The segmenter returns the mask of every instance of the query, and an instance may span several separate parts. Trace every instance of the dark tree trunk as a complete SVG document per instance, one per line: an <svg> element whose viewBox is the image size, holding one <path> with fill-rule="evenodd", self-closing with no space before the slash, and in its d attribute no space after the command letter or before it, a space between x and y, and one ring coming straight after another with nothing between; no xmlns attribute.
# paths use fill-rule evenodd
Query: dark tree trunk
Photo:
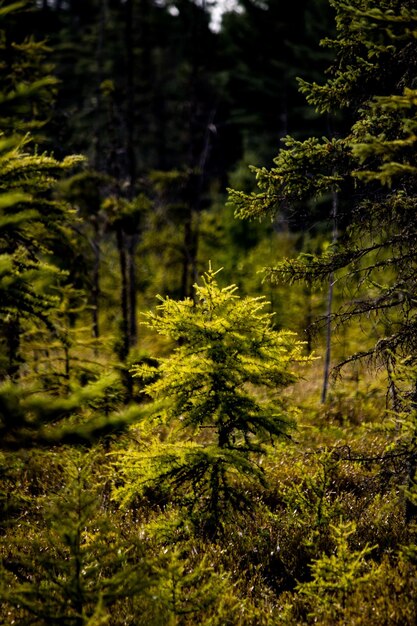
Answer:
<svg viewBox="0 0 417 626"><path fill-rule="evenodd" d="M323 383L321 398L322 403L326 402L328 390L331 356L332 326L331 321L333 298L334 274L332 271L329 277L328 297L326 317L326 346L325 361ZM332 220L333 224L332 241L334 245L337 241L337 227L338 205L338 196L336 191L334 191L332 197Z"/></svg>
<svg viewBox="0 0 417 626"><path fill-rule="evenodd" d="M129 337L129 315L128 296L129 292L128 283L127 256L126 252L125 237L121 226L117 226L116 234L119 257L121 280L121 311L122 315L121 326L121 340L119 352L120 359L124 362L128 356L130 342Z"/></svg>
<svg viewBox="0 0 417 626"><path fill-rule="evenodd" d="M100 335L99 321L100 305L100 230L97 224L95 224L94 231L93 251L94 255L94 260L92 282L92 314L93 336L97 340Z"/></svg>
<svg viewBox="0 0 417 626"><path fill-rule="evenodd" d="M190 296L190 271L192 264L191 252L192 240L192 221L191 210L190 213L187 217L184 223L183 253L181 288L181 299L183 299Z"/></svg>
<svg viewBox="0 0 417 626"><path fill-rule="evenodd" d="M414 421L413 425L412 436L408 461L408 492L406 496L405 511L406 522L409 524L417 521L417 382L414 387L413 395L410 408L411 415L408 417Z"/></svg>
<svg viewBox="0 0 417 626"><path fill-rule="evenodd" d="M129 343L130 347L135 346L137 341L137 295L136 262L135 255L139 237L138 233L129 236L128 243L128 281L129 295L128 299L129 301Z"/></svg>
<svg viewBox="0 0 417 626"><path fill-rule="evenodd" d="M125 31L126 53L126 88L127 92L126 113L126 145L127 167L127 173L130 197L132 197L136 176L136 166L135 143L136 132L135 123L135 83L134 79L135 73L134 43L133 38L133 23L134 17L133 4L133 0L126 0L125 11L126 9Z"/></svg>

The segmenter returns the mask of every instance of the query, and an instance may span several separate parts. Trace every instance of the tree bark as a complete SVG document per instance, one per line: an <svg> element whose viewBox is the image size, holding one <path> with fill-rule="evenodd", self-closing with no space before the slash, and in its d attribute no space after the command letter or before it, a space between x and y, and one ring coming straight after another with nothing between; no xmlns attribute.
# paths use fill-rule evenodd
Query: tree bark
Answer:
<svg viewBox="0 0 417 626"><path fill-rule="evenodd" d="M128 355L130 342L129 339L129 317L128 294L128 282L127 259L124 233L121 226L118 224L116 231L117 245L119 254L119 258L121 279L121 310L122 314L121 327L121 343L119 353L121 361L125 361Z"/></svg>
<svg viewBox="0 0 417 626"><path fill-rule="evenodd" d="M328 390L331 358L332 326L331 321L333 298L334 274L332 271L329 277L329 279L326 320L326 345L325 360L321 401L323 404L326 402ZM332 220L333 224L332 237L332 244L334 245L337 241L337 225L338 203L338 196L336 191L333 191L332 198Z"/></svg>
<svg viewBox="0 0 417 626"><path fill-rule="evenodd" d="M136 233L129 236L128 243L128 268L129 308L129 346L132 347L136 345L137 341L137 289L136 266L136 260L135 255L139 237L140 236Z"/></svg>

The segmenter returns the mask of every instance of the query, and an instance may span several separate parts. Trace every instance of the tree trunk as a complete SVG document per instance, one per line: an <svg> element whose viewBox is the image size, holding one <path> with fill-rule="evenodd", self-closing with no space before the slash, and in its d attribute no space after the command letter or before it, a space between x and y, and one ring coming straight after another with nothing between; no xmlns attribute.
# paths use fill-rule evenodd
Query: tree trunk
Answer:
<svg viewBox="0 0 417 626"><path fill-rule="evenodd" d="M415 383L411 405L409 419L413 420L412 436L410 444L410 449L408 461L408 482L407 480L408 493L406 494L405 511L405 517L408 524L415 522L417 519L417 383Z"/></svg>
<svg viewBox="0 0 417 626"><path fill-rule="evenodd" d="M312 351L313 339L311 326L313 322L313 314L312 295L312 291L311 282L309 281L305 286L304 291L306 306L305 326L306 340L306 349L309 355Z"/></svg>
<svg viewBox="0 0 417 626"><path fill-rule="evenodd" d="M134 17L133 6L133 0L126 0L125 9L126 13L125 28L126 58L126 89L127 93L126 104L126 145L127 167L127 175L129 186L129 196L132 197L136 176L136 166L135 143L136 132L135 125L135 84L134 82L135 68L133 33L133 21Z"/></svg>
<svg viewBox="0 0 417 626"><path fill-rule="evenodd" d="M129 350L130 343L129 334L129 320L128 291L128 282L127 259L124 233L121 226L117 226L116 233L120 267L121 281L121 311L122 315L121 326L121 340L119 353L120 360L124 362L126 360Z"/></svg>
<svg viewBox="0 0 417 626"><path fill-rule="evenodd" d="M190 270L192 263L191 255L192 233L192 219L191 208L190 213L187 217L184 224L183 253L183 255L181 285L181 300L190 296Z"/></svg>
<svg viewBox="0 0 417 626"><path fill-rule="evenodd" d="M129 236L128 243L128 278L129 300L129 343L130 347L135 346L137 341L137 291L136 287L137 283L136 276L136 260L135 255L139 237L140 236L136 233Z"/></svg>
<svg viewBox="0 0 417 626"><path fill-rule="evenodd" d="M323 384L321 398L321 402L324 404L327 398L328 389L331 358L331 351L332 329L331 321L333 298L334 274L332 271L329 278L328 296L326 318L326 346ZM332 219L333 223L332 240L333 246L337 241L337 225L338 203L338 196L336 191L333 191L332 198Z"/></svg>
<svg viewBox="0 0 417 626"><path fill-rule="evenodd" d="M98 340L100 333L99 323L100 291L100 234L98 225L95 222L94 229L94 239L92 243L93 246L94 260L92 282L92 315L93 337Z"/></svg>

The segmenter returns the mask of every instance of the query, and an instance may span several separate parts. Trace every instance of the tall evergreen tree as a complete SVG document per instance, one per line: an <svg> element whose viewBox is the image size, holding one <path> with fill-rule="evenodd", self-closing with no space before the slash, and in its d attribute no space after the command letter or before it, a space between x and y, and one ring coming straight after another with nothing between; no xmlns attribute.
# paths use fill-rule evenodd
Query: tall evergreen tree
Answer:
<svg viewBox="0 0 417 626"><path fill-rule="evenodd" d="M18 44L10 44L10 51L16 53L16 58L11 57L10 72L1 84L0 113L0 262L0 426L3 448L9 450L56 443L65 439L69 440L78 431L82 441L90 440L92 432L107 432L111 421L110 414L115 407L112 403L106 403L104 397L115 381L98 383L96 393L90 388L60 400L44 393L42 377L36 370L37 364L28 361L25 377L22 371L23 355L21 347L22 337L40 328L46 329L48 337L42 348L56 369L59 360L59 351L63 351L68 365L68 338L59 323L60 308L65 298L66 273L61 270L54 253L58 245L71 249L69 227L74 218L74 212L66 203L54 197L53 193L59 175L84 160L79 156L69 156L61 160L39 151L29 133L21 134L28 129L25 121L23 129L16 114L10 115L16 101L28 115L40 92L56 82L46 76L44 80L31 81L29 69L33 61L32 53L36 46L24 47L24 57ZM65 425L62 439L57 433L61 430L63 419L82 406L86 408L96 401L100 403L104 399L97 421L86 426L88 433L80 434L85 426L79 424ZM25 7L19 3L7 5L0 10L0 20L4 21ZM71 385L67 375L65 385L53 387L53 392L58 395L71 393ZM27 73L23 82L19 83L17 77L21 66ZM4 30L0 30L0 42L7 40ZM9 77L13 74L16 85L11 88Z"/></svg>
<svg viewBox="0 0 417 626"><path fill-rule="evenodd" d="M329 78L323 85L299 81L301 90L317 111L328 115L342 110L351 127L344 137L301 140L287 137L272 169L254 168L260 192L248 194L231 190L230 198L239 217L251 218L274 214L289 204L295 212L311 198L323 197L337 190L340 198L339 225L342 236L320 256L303 255L294 261L286 261L267 270L267 277L274 281L281 277L319 279L344 269L344 275L353 292L350 298L333 316L341 321L349 320L365 314L375 316L378 326L378 341L365 352L369 355L378 355L389 361L393 354L409 355L415 360L417 353L415 297L416 234L411 216L415 199L415 103L414 76L416 57L414 33L417 14L411 3L389 0L381 4L372 0L356 0L349 2L330 2L336 12L337 38L326 42L334 49L336 58L329 70Z"/></svg>
<svg viewBox="0 0 417 626"><path fill-rule="evenodd" d="M238 216L251 218L275 214L284 203L295 208L309 199L338 193L341 207L338 217L341 236L320 255L302 255L294 260L286 260L266 270L266 275L271 281L305 279L315 281L331 277L346 286L349 297L331 316L338 322L349 322L367 317L373 321L373 336L366 339L365 348L345 359L344 363L367 357L379 359L385 365L390 389L395 391L396 367L406 357L410 368L417 362L417 236L414 217L417 190L415 157L416 153L417 101L415 78L417 67L417 47L415 38L417 15L413 2L362 0L339 2L331 0L336 13L337 38L326 42L335 50L335 61L329 69L329 78L324 84L300 82L300 88L317 111L327 115L342 110L350 125L347 135L335 138L313 138L303 141L287 137L272 169L255 168L259 192L250 194L232 191L231 198ZM414 485L417 466L414 434L411 440L406 436L408 443L408 485ZM410 420L415 433L414 413L417 395L415 377L409 389L411 400ZM407 520L416 519L417 509L412 498L406 497ZM393 392L393 409L399 411Z"/></svg>
<svg viewBox="0 0 417 626"><path fill-rule="evenodd" d="M59 173L73 167L83 159L74 155L60 161L49 155L40 153L28 131L38 129L45 123L53 96L54 78L47 73L51 66L45 61L46 46L27 38L11 42L13 27L24 12L25 3L8 4L0 10L1 42L6 60L0 78L0 159L1 177L0 252L2 261L1 290L2 333L1 342L5 349L3 354L6 359L1 376L19 376L19 345L25 319L51 325L50 312L57 300L45 284L58 284L62 275L52 256L54 241L67 239L65 228L74 216L67 205L54 199L51 192L56 183Z"/></svg>

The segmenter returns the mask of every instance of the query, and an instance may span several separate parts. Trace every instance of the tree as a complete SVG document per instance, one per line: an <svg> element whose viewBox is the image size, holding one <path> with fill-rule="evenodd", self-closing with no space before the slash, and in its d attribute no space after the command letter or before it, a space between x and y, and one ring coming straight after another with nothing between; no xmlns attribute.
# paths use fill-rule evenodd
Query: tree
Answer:
<svg viewBox="0 0 417 626"><path fill-rule="evenodd" d="M61 485L58 493L48 493L48 498L39 498L37 508L43 512L37 524L6 530L6 539L0 547L2 555L0 596L2 617L22 626L28 624L41 626L52 623L72 626L97 625L108 623L110 614L120 600L145 595L151 583L156 584L150 559L145 557L143 548L138 539L130 536L128 541L120 530L120 522L102 506L103 494L97 474L97 452L92 454L67 450L60 454L65 476L61 476ZM122 618L113 617L112 624L126 623ZM37 499L31 498L32 507Z"/></svg>
<svg viewBox="0 0 417 626"><path fill-rule="evenodd" d="M327 0L296 0L290 4L277 0L268 0L261 2L250 0L239 0L237 5L240 10L227 13L222 18L221 38L224 49L224 63L227 70L227 89L231 110L229 125L238 126L242 150L266 164L275 155L277 141L289 132L297 133L306 132L310 134L319 127L324 129L327 125L307 112L302 96L296 91L295 76L300 75L311 80L320 77L329 54L319 49L318 42L321 36L328 35L332 25Z"/></svg>
<svg viewBox="0 0 417 626"><path fill-rule="evenodd" d="M151 202L145 194L141 193L129 201L122 197L114 196L107 197L102 206L107 214L109 226L115 231L120 268L121 296L121 310L120 339L117 347L117 351L121 361L125 362L130 349L137 343L137 307L136 260L135 255L141 231L145 222L147 213L151 207Z"/></svg>
<svg viewBox="0 0 417 626"><path fill-rule="evenodd" d="M323 554L311 564L311 571L312 579L297 585L298 591L310 610L308 616L313 624L319 620L323 624L343 623L343 616L352 602L355 592L365 585L369 585L378 577L379 569L374 563L368 563L367 558L374 548L367 545L361 549L354 551L350 549L348 539L355 531L355 524L351 522L346 523L340 522L338 526L331 526L335 549L331 555Z"/></svg>
<svg viewBox="0 0 417 626"><path fill-rule="evenodd" d="M176 346L170 356L159 360L158 366L137 365L134 369L135 376L151 380L142 391L154 401L148 407L149 415L147 432L137 454L129 451L121 458L120 468L127 481L119 491L119 497L128 501L149 485L165 490L170 486L179 491L180 504L187 507L195 524L210 536L220 532L229 512L244 509L252 505L244 491L250 483L266 484L260 460L267 453L267 446L278 437L289 437L287 432L291 424L290 412L279 394L281 389L295 380L294 364L308 360L302 354L303 344L295 339L294 333L274 330L272 315L264 312L265 302L263 298L238 298L234 285L221 289L217 284L214 271L210 267L203 277L202 285L195 285L195 303L191 298L180 302L163 297L157 311L148 313L146 323L151 329L175 342ZM164 436L162 441L157 433L162 427Z"/></svg>
<svg viewBox="0 0 417 626"><path fill-rule="evenodd" d="M344 322L364 315L375 316L378 332L377 341L359 356L381 356L387 363L395 354L417 358L416 305L416 232L411 218L416 194L414 157L415 153L416 101L413 79L417 56L414 33L417 14L410 2L355 0L351 2L330 2L336 12L337 38L326 43L334 49L336 57L329 70L329 78L324 85L299 81L301 90L318 112L328 115L343 110L350 127L345 136L331 139L312 138L302 141L287 137L272 169L254 168L260 192L248 194L231 190L230 197L239 217L254 218L277 213L285 203L297 214L309 198L329 197L337 190L340 200L338 220L341 237L321 255L302 255L267 269L266 275L270 280L306 278L319 281L335 272L340 283L342 270L351 295L341 308L333 314L333 319Z"/></svg>
<svg viewBox="0 0 417 626"><path fill-rule="evenodd" d="M412 2L361 0L340 3L331 0L336 13L337 38L326 42L334 48L336 57L329 71L329 79L322 85L300 81L300 87L310 104L326 115L342 110L351 127L345 136L331 139L312 138L302 141L287 137L272 169L255 168L260 193L247 194L231 191L231 199L240 217L261 217L278 211L284 202L295 210L310 198L338 193L340 206L338 217L341 236L321 255L302 255L294 260L286 260L267 270L266 275L271 281L305 279L315 281L334 276L337 281L344 284L349 297L332 315L332 319L342 323L371 317L374 327L372 341L367 340L364 349L348 357L339 366L366 357L378 358L386 366L389 388L393 388L396 365L406 358L409 368L417 363L417 237L414 216L417 191L415 157L416 153L417 101L414 78L417 67L417 47L415 37L417 14ZM413 436L409 451L407 485L414 484L417 467ZM412 501L406 497L406 515L409 522L416 517L417 511ZM408 392L415 401L417 387L413 381ZM398 411L394 398L393 409Z"/></svg>
<svg viewBox="0 0 417 626"><path fill-rule="evenodd" d="M18 378L22 359L20 352L21 335L29 323L41 323L52 329L51 311L57 303L50 286L58 285L63 276L52 257L53 242L58 238L66 239L65 229L72 217L71 209L64 203L55 201L51 193L60 171L66 171L84 159L78 156L72 156L60 161L49 155L38 153L28 129L40 127L45 120L39 119L41 110L44 116L47 111L38 102L50 104L54 79L48 75L39 77L40 69L35 69L38 62L43 70L50 67L43 62L46 47L31 40L12 42L6 17L13 23L25 3L17 3L2 8L0 13L1 25L1 39L7 59L0 77L0 169L1 173L0 254L1 261L0 284L1 303L0 308L2 316L0 342L3 349L0 377Z"/></svg>
<svg viewBox="0 0 417 626"><path fill-rule="evenodd" d="M36 110L37 97L45 97L45 89L56 81L47 77L39 81L30 81L31 52L36 46L23 47L27 60L20 45L9 43L10 54L15 53L16 60L9 56L12 70L0 84L0 312L0 427L3 449L10 450L67 441L78 431L83 441L89 440L92 433L107 432L112 419L110 415L118 405L104 399L115 382L104 379L96 386L96 397L92 388L81 391L79 382L73 386L68 379L62 387L53 387L54 394L69 396L61 400L44 392L41 376L37 375L36 367L32 362L30 375L23 381L22 364L26 356L20 348L23 336L41 328L47 331L48 338L43 347L48 354L48 360L58 360L57 351L67 351L66 337L59 325L59 306L65 298L67 275L60 267L55 254L57 247L71 249L70 227L75 214L67 203L53 196L60 175L84 160L82 156L72 155L60 160L46 153L41 153L27 130L30 123L27 119L22 127L18 118L9 116L15 102L19 104L18 112ZM96 420L92 420L87 428L88 434L80 434L86 424L65 424L65 435L61 430L63 418L84 407L91 418L88 406L104 400ZM22 4L18 3L0 9L0 27L6 18L22 8ZM21 66L27 72L22 83L17 80ZM0 29L0 41L8 40L4 31ZM10 76L15 76L15 87L10 87Z"/></svg>
<svg viewBox="0 0 417 626"><path fill-rule="evenodd" d="M50 59L50 50L44 41L37 40L22 26L28 19L30 13L28 0L2 2L0 9L0 19L1 29L0 48L3 61L0 70L0 84L1 88L0 107L1 131L5 133L18 133L33 132L37 137L41 136L41 130L49 118L57 84L57 80L52 74L53 66Z"/></svg>
<svg viewBox="0 0 417 626"><path fill-rule="evenodd" d="M1 340L7 345L8 351L6 373L11 376L18 374L20 325L25 318L48 324L48 312L54 305L56 301L51 292L39 287L48 277L50 282L56 280L60 270L48 262L45 252L48 243L54 235L62 231L63 224L68 218L68 210L66 206L49 199L46 194L55 181L55 172L72 166L80 160L76 156L60 163L47 155L31 155L26 150L29 140L15 137L3 138L0 145L0 168L2 173L0 230L1 280L0 284L1 300L0 309L2 314L4 334Z"/></svg>

